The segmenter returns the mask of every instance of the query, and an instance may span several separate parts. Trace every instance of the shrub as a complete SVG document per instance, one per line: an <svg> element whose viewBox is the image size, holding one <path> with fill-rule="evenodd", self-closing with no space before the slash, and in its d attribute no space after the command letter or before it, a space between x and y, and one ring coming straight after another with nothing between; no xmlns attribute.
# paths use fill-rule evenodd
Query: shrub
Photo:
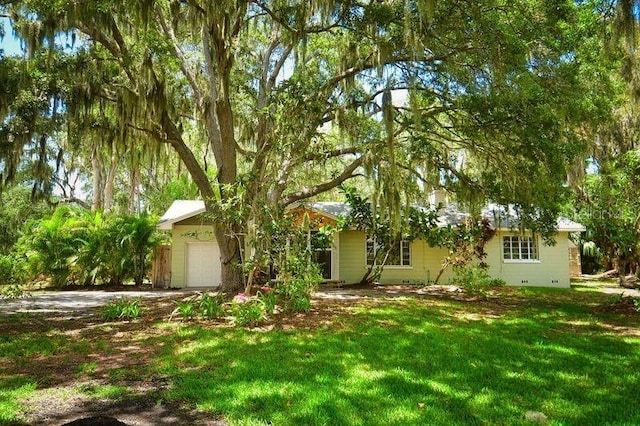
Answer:
<svg viewBox="0 0 640 426"><path fill-rule="evenodd" d="M278 291L284 302L284 310L288 312L308 312L311 308L311 296L319 284L322 280L322 276L318 265L305 259L304 257L297 257L291 256L285 264L284 272L279 275L282 281L278 286Z"/></svg>
<svg viewBox="0 0 640 426"><path fill-rule="evenodd" d="M123 297L114 299L102 308L102 318L106 321L111 321L121 319L133 319L138 318L141 314L140 299L129 299Z"/></svg>
<svg viewBox="0 0 640 426"><path fill-rule="evenodd" d="M78 269L75 267L78 256L86 237L89 233L81 213L66 206L61 206L54 212L52 216L29 224L25 227L25 231L16 244L15 251L25 256L29 278L34 278L42 274L51 277L51 281L54 286L66 285L70 281L75 281Z"/></svg>
<svg viewBox="0 0 640 426"><path fill-rule="evenodd" d="M173 303L177 306L172 313L171 318L176 314L180 315L183 321L191 320L195 316L196 312L196 306L193 300L185 300L181 301L177 300Z"/></svg>
<svg viewBox="0 0 640 426"><path fill-rule="evenodd" d="M13 262L10 256L0 255L0 286L4 285L13 284L14 275L13 270Z"/></svg>
<svg viewBox="0 0 640 426"><path fill-rule="evenodd" d="M497 278L492 278L488 273L486 269L476 265L470 266L454 266L454 276L451 281L451 283L459 286L471 292L477 292L482 293L492 288L506 285L504 280Z"/></svg>
<svg viewBox="0 0 640 426"><path fill-rule="evenodd" d="M224 308L225 304L223 295L219 293L197 293L181 300L174 301L176 308L171 312L170 321L175 315L179 315L184 322L200 316L204 319L215 319L224 316L225 312Z"/></svg>
<svg viewBox="0 0 640 426"><path fill-rule="evenodd" d="M267 315L273 315L276 306L279 298L277 292L272 288L267 286L263 286L258 290L257 295L258 298L263 301Z"/></svg>
<svg viewBox="0 0 640 426"><path fill-rule="evenodd" d="M25 263L24 258L7 255L0 255L0 287L8 285L11 286L18 286L26 283L25 275L24 271L25 267Z"/></svg>
<svg viewBox="0 0 640 426"><path fill-rule="evenodd" d="M247 326L254 327L259 325L267 319L267 314L265 304L262 300L256 297L249 297L242 293L236 296L235 296L231 303L231 312L234 318L233 321L234 325L239 326Z"/></svg>
<svg viewBox="0 0 640 426"><path fill-rule="evenodd" d="M42 275L50 276L53 285L60 286L75 282L90 284L97 282L107 282L118 285L127 280L132 280L138 285L142 284L148 267L152 248L160 242L154 219L146 215L130 216L105 215L100 212L93 213L80 209L73 209L68 206L61 206L49 217L29 224L15 247L15 251L25 258L28 268L22 268L30 273L29 279Z"/></svg>
<svg viewBox="0 0 640 426"><path fill-rule="evenodd" d="M301 312L307 313L311 311L311 297L307 295L299 295L289 299L285 304L284 308L287 312L296 313L303 313Z"/></svg>
<svg viewBox="0 0 640 426"><path fill-rule="evenodd" d="M13 300L25 297L30 297L30 294L26 291L20 285L16 284L11 284L6 286L0 290L0 298L7 300Z"/></svg>
<svg viewBox="0 0 640 426"><path fill-rule="evenodd" d="M221 294L213 294L203 293L200 297L199 307L200 313L203 319L215 319L224 316L225 313L224 308L224 300Z"/></svg>

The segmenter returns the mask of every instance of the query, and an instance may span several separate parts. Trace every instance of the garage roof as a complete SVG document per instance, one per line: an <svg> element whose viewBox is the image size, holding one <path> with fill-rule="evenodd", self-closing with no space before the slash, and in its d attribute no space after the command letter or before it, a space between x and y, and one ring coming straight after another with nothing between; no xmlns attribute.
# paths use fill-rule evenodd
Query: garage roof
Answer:
<svg viewBox="0 0 640 426"><path fill-rule="evenodd" d="M202 213L206 211L204 201L200 200L175 200L161 218L158 225L158 229L165 230L171 230L174 223L184 220Z"/></svg>

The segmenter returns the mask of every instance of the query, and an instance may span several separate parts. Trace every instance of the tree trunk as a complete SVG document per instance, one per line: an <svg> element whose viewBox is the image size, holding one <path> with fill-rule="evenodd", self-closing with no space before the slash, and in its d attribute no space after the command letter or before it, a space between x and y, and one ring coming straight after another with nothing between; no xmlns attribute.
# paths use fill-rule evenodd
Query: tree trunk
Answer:
<svg viewBox="0 0 640 426"><path fill-rule="evenodd" d="M220 251L222 291L225 292L236 293L242 290L244 286L244 279L241 262L239 241L234 234L237 232L230 233L228 227L224 224L214 223L214 230Z"/></svg>
<svg viewBox="0 0 640 426"><path fill-rule="evenodd" d="M619 256L617 260L618 272L618 278L619 284L622 288L626 286L626 281L627 265L626 260Z"/></svg>
<svg viewBox="0 0 640 426"><path fill-rule="evenodd" d="M115 179L117 170L119 166L120 160L115 151L112 156L110 168L105 180L104 189L104 202L103 206L106 213L111 209L113 201L113 196Z"/></svg>
<svg viewBox="0 0 640 426"><path fill-rule="evenodd" d="M93 179L92 186L92 198L91 211L94 212L102 208L103 206L103 187L102 168L95 152L91 160L92 164Z"/></svg>
<svg viewBox="0 0 640 426"><path fill-rule="evenodd" d="M134 214L139 213L140 208L139 197L141 181L140 168L140 162L138 156L138 154L134 152L132 155L132 164L130 172L131 188L130 192L129 207L129 214Z"/></svg>
<svg viewBox="0 0 640 426"><path fill-rule="evenodd" d="M434 285L438 285L440 280L442 276L446 270L450 265L450 262L448 258L442 263L442 264L437 276L436 277L434 281Z"/></svg>
<svg viewBox="0 0 640 426"><path fill-rule="evenodd" d="M213 225L215 235L220 251L222 290L226 292L239 292L243 287L243 278L239 246L236 236L239 231L236 224L221 223L221 221L215 221ZM182 139L182 135L169 116L165 112L162 122L163 128L167 132L168 140L180 157L190 174L204 200L207 211L214 211L215 195L208 177L192 152ZM235 161L231 168L235 172Z"/></svg>

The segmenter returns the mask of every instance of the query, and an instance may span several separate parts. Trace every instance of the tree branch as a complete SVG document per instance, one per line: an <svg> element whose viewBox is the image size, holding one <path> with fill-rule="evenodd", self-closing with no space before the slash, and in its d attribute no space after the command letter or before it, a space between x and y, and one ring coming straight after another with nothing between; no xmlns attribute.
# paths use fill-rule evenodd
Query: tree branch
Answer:
<svg viewBox="0 0 640 426"><path fill-rule="evenodd" d="M79 21L76 25L79 30L87 35L107 49L120 65L120 66L124 71L131 83L135 84L136 79L131 71L124 61L123 55L124 53L121 49L117 41L111 40L103 33L95 28L88 27Z"/></svg>
<svg viewBox="0 0 640 426"><path fill-rule="evenodd" d="M202 95L200 89L194 76L187 66L187 61L182 50L179 46L174 30L167 22L160 6L156 7L161 28L168 38L172 49L174 53L180 62L180 67L188 82L194 94L195 99L199 107L202 107Z"/></svg>
<svg viewBox="0 0 640 426"><path fill-rule="evenodd" d="M324 160L350 154L354 155L362 151L358 148L354 147L350 147L346 148L342 148L326 151L321 151L315 152L306 156L301 159L300 163L308 162L311 161Z"/></svg>
<svg viewBox="0 0 640 426"><path fill-rule="evenodd" d="M283 205L287 206L295 202L312 197L321 193L325 192L338 186L349 179L355 177L354 171L363 164L368 154L366 154L359 157L354 161L338 176L331 180L310 188L308 187L304 188L300 191L285 196L283 200Z"/></svg>

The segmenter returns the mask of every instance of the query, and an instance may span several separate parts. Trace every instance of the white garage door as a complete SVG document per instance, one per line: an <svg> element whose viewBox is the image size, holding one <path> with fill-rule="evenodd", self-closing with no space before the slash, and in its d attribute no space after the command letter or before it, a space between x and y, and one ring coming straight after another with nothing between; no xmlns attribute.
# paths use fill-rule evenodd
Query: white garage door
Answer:
<svg viewBox="0 0 640 426"><path fill-rule="evenodd" d="M220 254L217 243L188 243L186 253L186 275L187 287L214 287L220 285L221 277Z"/></svg>

